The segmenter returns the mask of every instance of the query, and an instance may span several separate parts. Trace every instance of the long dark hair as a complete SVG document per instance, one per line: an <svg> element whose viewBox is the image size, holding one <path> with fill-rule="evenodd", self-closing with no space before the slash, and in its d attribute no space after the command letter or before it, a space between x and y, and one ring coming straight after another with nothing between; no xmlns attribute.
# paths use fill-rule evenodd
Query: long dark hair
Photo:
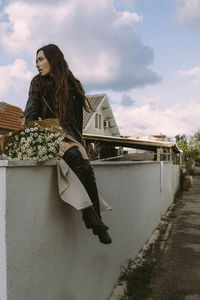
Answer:
<svg viewBox="0 0 200 300"><path fill-rule="evenodd" d="M69 84L71 84L75 89L78 95L80 95L84 109L88 112L94 111L89 101L86 96L83 88L79 80L77 80L69 68L64 56L59 47L53 44L49 44L44 46L37 50L37 53L42 50L51 67L51 73L55 82L55 111L58 118L60 124L67 124L66 116L67 104L69 97Z"/></svg>

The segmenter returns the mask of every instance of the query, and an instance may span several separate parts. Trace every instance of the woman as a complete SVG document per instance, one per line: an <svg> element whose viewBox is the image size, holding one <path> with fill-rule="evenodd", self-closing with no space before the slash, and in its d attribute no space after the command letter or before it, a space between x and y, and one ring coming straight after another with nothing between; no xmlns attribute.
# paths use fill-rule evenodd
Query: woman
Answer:
<svg viewBox="0 0 200 300"><path fill-rule="evenodd" d="M91 228L94 234L98 235L100 242L108 245L112 242L111 238L107 231L108 227L102 222L100 213L99 200L97 188L94 173L87 156L82 139L83 108L88 111L93 110L85 94L81 84L74 76L70 70L63 54L57 46L53 44L49 44L37 50L36 57L36 66L39 72L32 80L30 85L29 96L25 110L25 117L26 123L33 120L37 120L39 117L43 119L50 118L58 118L60 125L63 130L63 136L62 149L64 152L63 158L74 172L82 183L86 190L92 202L93 206L82 210L82 217L87 228Z"/></svg>

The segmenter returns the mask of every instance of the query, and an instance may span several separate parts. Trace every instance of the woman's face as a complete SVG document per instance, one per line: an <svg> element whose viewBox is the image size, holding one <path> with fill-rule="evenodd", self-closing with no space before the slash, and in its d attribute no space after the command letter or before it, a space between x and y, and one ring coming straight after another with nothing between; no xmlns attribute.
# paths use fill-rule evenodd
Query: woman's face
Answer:
<svg viewBox="0 0 200 300"><path fill-rule="evenodd" d="M51 70L51 67L49 62L45 56L43 50L40 50L37 55L36 60L36 66L41 76L46 76L44 75L50 74Z"/></svg>

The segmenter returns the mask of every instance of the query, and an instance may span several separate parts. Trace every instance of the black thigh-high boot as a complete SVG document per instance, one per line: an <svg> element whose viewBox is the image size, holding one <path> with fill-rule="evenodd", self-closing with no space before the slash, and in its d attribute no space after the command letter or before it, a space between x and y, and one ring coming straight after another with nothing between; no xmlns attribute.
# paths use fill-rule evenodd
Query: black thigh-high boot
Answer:
<svg viewBox="0 0 200 300"><path fill-rule="evenodd" d="M93 204L93 206L86 209L82 210L82 217L85 224L87 228L91 228L93 231L93 233L98 235L99 239L102 243L108 244L112 242L111 238L107 232L108 228L101 220L100 214L98 194L95 177L94 173L89 161L84 159L83 158L78 146L74 146L67 150L64 154L62 158L64 159L77 176L85 188Z"/></svg>
<svg viewBox="0 0 200 300"><path fill-rule="evenodd" d="M99 218L101 219L100 208L98 191L97 188L95 175L92 167L89 160L88 159L84 159L85 171L87 175L85 179L86 187L87 192L93 204L94 209Z"/></svg>

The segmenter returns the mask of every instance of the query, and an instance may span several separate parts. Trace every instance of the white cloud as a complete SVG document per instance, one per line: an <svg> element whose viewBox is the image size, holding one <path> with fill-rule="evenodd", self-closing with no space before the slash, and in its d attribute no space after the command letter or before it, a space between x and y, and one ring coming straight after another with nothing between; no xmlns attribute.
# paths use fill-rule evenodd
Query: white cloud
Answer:
<svg viewBox="0 0 200 300"><path fill-rule="evenodd" d="M154 52L148 47L143 45L141 38L135 31L135 26L142 21L142 18L135 13L131 13L126 11L120 13L116 11L112 0L103 0L99 1L87 0L69 0L58 2L40 2L13 1L5 7L4 14L8 16L8 21L3 24L0 29L1 35L0 42L6 54L17 57L24 57L27 55L34 57L36 49L47 43L56 43L63 51L69 63L70 67L77 77L79 77L88 91L92 89L103 89L124 90L139 86L143 86L158 82L161 78L150 69L154 58Z"/></svg>
<svg viewBox="0 0 200 300"><path fill-rule="evenodd" d="M195 67L187 71L181 70L179 71L179 75L181 76L185 76L194 78L193 81L193 83L198 84L200 83L200 67Z"/></svg>
<svg viewBox="0 0 200 300"><path fill-rule="evenodd" d="M23 91L33 75L28 69L25 61L21 59L16 59L13 64L8 65L0 67L0 79L1 77L0 84L0 96L1 100L7 97L8 94L11 89L15 92L19 92L21 93Z"/></svg>
<svg viewBox="0 0 200 300"><path fill-rule="evenodd" d="M74 7L76 0L73 5L72 1L68 4L59 5L55 7L53 5L41 4L26 3L17 1L5 7L4 11L8 18L8 23L5 22L7 26L4 33L1 38L2 45L7 52L13 55L18 55L27 53L32 54L36 47L40 46L48 40L48 41L54 36L65 18L69 21L70 17L73 13Z"/></svg>
<svg viewBox="0 0 200 300"><path fill-rule="evenodd" d="M177 12L176 16L179 23L194 27L199 27L200 25L200 1L198 0L176 0L177 6Z"/></svg>
<svg viewBox="0 0 200 300"><path fill-rule="evenodd" d="M124 12L119 12L117 13L118 17L114 23L114 26L126 25L130 25L143 22L143 17L138 15L139 14L133 13L131 13L127 11L122 11Z"/></svg>
<svg viewBox="0 0 200 300"><path fill-rule="evenodd" d="M117 108L114 112L115 117L121 133L123 135L132 135L137 133L142 132L146 134L165 134L168 136L173 137L178 134L183 134L190 135L200 128L199 118L200 112L200 104L192 101L187 104L176 104L166 109L153 109L149 104L143 105L139 107L129 107L129 108L121 106Z"/></svg>

